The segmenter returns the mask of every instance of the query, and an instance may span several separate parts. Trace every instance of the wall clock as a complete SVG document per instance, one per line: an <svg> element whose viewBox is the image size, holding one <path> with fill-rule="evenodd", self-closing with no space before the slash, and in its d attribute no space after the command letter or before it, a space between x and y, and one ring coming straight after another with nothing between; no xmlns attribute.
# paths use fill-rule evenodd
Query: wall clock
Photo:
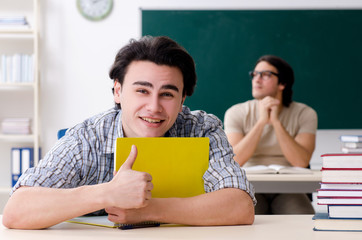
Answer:
<svg viewBox="0 0 362 240"><path fill-rule="evenodd" d="M93 21L97 21L101 20L105 18L111 13L113 6L113 0L77 0L77 7L80 13L87 19Z"/></svg>

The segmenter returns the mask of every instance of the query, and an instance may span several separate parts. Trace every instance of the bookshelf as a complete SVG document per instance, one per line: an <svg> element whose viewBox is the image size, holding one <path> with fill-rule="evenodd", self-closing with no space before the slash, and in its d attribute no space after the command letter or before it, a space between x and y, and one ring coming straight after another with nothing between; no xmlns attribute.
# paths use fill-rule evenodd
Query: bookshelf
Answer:
<svg viewBox="0 0 362 240"><path fill-rule="evenodd" d="M39 157L40 138L39 125L39 69L39 33L38 29L39 7L39 0L0 0L0 17L24 17L29 24L24 26L10 25L0 25L0 118L0 122L7 118L31 118L31 134L5 134L0 130L0 194L7 193L11 186L11 147L33 147L35 165ZM4 66L4 63L7 57L17 55L31 57L21 63L20 77L13 73L17 70L13 70L15 65L12 61L13 65L9 64L9 59ZM3 72L13 72L11 77Z"/></svg>

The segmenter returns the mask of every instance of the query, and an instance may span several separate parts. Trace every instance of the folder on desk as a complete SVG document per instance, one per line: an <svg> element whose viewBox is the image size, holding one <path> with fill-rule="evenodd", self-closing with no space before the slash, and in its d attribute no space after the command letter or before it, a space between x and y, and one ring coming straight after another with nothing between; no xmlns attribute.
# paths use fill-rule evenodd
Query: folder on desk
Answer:
<svg viewBox="0 0 362 240"><path fill-rule="evenodd" d="M131 150L131 145L137 146L138 154L132 169L134 170L146 172L152 175L152 182L154 186L152 193L152 197L160 198L175 197L189 197L199 195L205 193L204 186L203 176L209 165L209 138L187 137L178 138L164 137L158 138L118 138L116 141L116 150L114 156L115 170L118 170L127 158Z"/></svg>
<svg viewBox="0 0 362 240"><path fill-rule="evenodd" d="M144 222L133 224L125 224L115 223L108 220L108 216L80 216L82 217L77 217L69 220L65 222L80 224L83 224L101 227L114 228L118 228L124 230L132 229L136 228L155 227L161 226L160 225L160 223L151 221Z"/></svg>

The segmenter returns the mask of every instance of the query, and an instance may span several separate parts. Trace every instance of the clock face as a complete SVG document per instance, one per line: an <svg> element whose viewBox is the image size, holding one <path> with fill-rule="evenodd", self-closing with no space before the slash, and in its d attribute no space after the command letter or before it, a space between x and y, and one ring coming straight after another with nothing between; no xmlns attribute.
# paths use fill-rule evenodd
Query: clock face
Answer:
<svg viewBox="0 0 362 240"><path fill-rule="evenodd" d="M112 9L113 5L113 0L77 0L77 5L78 9L83 16L88 19L94 21L98 21L103 19L109 15Z"/></svg>

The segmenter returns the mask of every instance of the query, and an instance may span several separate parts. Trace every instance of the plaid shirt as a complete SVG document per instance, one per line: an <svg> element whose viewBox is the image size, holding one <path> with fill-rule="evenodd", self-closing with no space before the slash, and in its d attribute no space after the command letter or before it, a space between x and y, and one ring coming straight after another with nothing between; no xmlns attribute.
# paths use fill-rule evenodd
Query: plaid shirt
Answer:
<svg viewBox="0 0 362 240"><path fill-rule="evenodd" d="M107 111L90 118L83 122L69 129L66 133L45 156L36 167L28 169L20 178L14 187L12 193L21 186L38 186L56 188L73 188L84 185L91 185L109 182L113 176L113 156L116 138L123 137L123 133L121 121L122 110L116 109L111 109ZM208 137L210 140L209 167L203 176L205 192L210 192L225 188L238 188L247 192L253 200L255 205L254 188L248 181L245 173L233 159L233 151L222 128L222 123L218 118L202 111L191 111L184 106L176 121L166 134L165 137Z"/></svg>

